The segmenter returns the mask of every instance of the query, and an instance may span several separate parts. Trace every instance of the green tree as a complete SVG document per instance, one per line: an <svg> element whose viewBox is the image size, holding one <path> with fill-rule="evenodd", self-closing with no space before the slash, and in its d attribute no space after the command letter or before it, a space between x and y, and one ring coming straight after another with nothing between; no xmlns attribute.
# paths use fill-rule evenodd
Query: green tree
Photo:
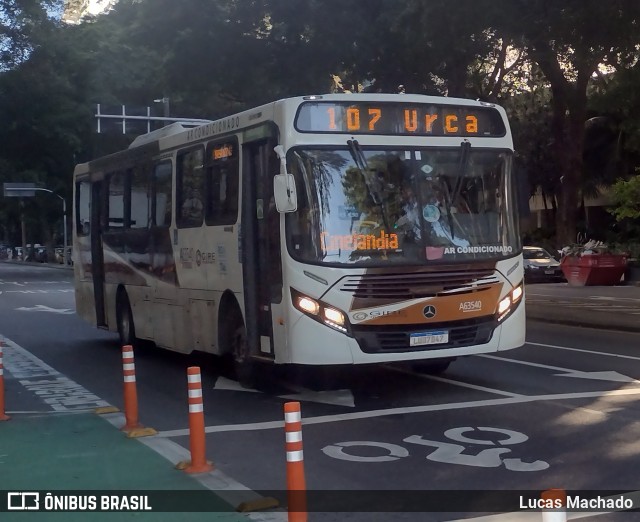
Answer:
<svg viewBox="0 0 640 522"><path fill-rule="evenodd" d="M12 68L0 73L0 120L4 122L0 129L0 141L4 144L0 160L0 177L1 181L35 182L67 199L67 208L71 207L71 178L76 152L82 148L82 137L88 134L87 124L90 120L83 102L87 76L72 41L66 38L67 33L53 20L48 18L30 32L28 59L14 61ZM62 242L62 205L58 198L39 192L36 197L24 202L29 226L29 241ZM17 221L18 203L13 197L0 201L0 214ZM3 234L15 242L20 242L18 227L9 225Z"/></svg>
<svg viewBox="0 0 640 522"><path fill-rule="evenodd" d="M495 13L500 15L495 24L498 32L516 41L520 41L530 57L540 68L550 85L552 96L553 119L552 123L553 151L560 174L559 206L556 225L559 243L568 244L575 238L580 185L583 173L583 154L585 123L587 116L587 90L593 76L603 63L615 67L624 66L635 53L640 40L637 27L640 22L640 4L632 0L561 2L549 0L510 0L497 4Z"/></svg>
<svg viewBox="0 0 640 522"><path fill-rule="evenodd" d="M627 180L619 180L611 186L612 206L610 212L615 216L617 221L621 221L625 219L636 219L640 218L640 175L636 175Z"/></svg>

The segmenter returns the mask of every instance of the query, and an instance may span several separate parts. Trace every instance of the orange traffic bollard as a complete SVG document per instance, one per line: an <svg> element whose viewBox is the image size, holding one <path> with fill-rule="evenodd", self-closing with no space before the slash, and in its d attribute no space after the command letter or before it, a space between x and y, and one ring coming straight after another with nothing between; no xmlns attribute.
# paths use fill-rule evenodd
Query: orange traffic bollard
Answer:
<svg viewBox="0 0 640 522"><path fill-rule="evenodd" d="M545 505L554 506L542 510L542 522L567 522L566 507L567 496L565 489L550 489L542 492L541 497Z"/></svg>
<svg viewBox="0 0 640 522"><path fill-rule="evenodd" d="M307 522L307 510L306 487L303 458L302 427L300 406L300 402L286 402L284 406L286 444L285 443L286 455L287 492L288 498L288 522Z"/></svg>
<svg viewBox="0 0 640 522"><path fill-rule="evenodd" d="M138 405L134 356L133 347L129 345L122 346L122 354L124 385L124 406L126 423L120 430L128 432L142 428L138 418Z"/></svg>
<svg viewBox="0 0 640 522"><path fill-rule="evenodd" d="M3 356L2 345L0 345L0 421L6 421L10 419L10 416L6 415L5 412L4 384L4 378L3 374L4 370L3 363Z"/></svg>
<svg viewBox="0 0 640 522"><path fill-rule="evenodd" d="M190 445L191 461L184 471L190 473L202 473L212 471L213 465L206 460L205 424L204 420L201 375L199 367L189 367L187 371L188 377L189 430L190 432Z"/></svg>

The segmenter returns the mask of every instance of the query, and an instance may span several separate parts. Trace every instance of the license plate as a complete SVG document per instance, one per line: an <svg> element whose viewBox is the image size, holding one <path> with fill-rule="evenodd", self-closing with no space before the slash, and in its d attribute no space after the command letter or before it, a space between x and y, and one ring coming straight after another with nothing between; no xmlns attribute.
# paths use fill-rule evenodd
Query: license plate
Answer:
<svg viewBox="0 0 640 522"><path fill-rule="evenodd" d="M546 270L545 273L547 275L552 275L554 274L554 270Z"/></svg>
<svg viewBox="0 0 640 522"><path fill-rule="evenodd" d="M449 332L446 330L436 330L432 331L414 333L410 334L410 346L417 346L428 345L441 344L448 343L449 339Z"/></svg>

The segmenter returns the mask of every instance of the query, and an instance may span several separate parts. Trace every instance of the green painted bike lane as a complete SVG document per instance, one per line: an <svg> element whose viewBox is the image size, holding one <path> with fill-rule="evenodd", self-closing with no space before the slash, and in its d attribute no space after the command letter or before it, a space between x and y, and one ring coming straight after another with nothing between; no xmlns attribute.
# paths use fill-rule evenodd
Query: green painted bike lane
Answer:
<svg viewBox="0 0 640 522"><path fill-rule="evenodd" d="M177 490L203 492L206 503L201 512L134 512L23 512L11 511L0 513L0 522L89 520L111 521L166 521L171 520L198 521L247 522L248 518L236 512L232 506L206 488L190 475L174 468L170 462L136 439L127 437L107 421L92 413L62 414L53 413L40 415L14 415L10 421L0 422L0 490L59 492L70 490L107 494L110 490L135 495L143 495L147 492L167 491L166 501L170 502L170 491ZM0 499L1 506L7 499Z"/></svg>

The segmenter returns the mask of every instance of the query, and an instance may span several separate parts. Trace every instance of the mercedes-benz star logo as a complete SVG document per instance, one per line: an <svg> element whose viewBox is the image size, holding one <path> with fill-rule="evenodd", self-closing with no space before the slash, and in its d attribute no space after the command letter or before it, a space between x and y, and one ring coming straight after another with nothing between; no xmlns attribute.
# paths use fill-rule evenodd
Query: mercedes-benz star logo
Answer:
<svg viewBox="0 0 640 522"><path fill-rule="evenodd" d="M436 307L432 305L428 305L423 309L423 313L425 317L429 319L435 317L436 313Z"/></svg>

